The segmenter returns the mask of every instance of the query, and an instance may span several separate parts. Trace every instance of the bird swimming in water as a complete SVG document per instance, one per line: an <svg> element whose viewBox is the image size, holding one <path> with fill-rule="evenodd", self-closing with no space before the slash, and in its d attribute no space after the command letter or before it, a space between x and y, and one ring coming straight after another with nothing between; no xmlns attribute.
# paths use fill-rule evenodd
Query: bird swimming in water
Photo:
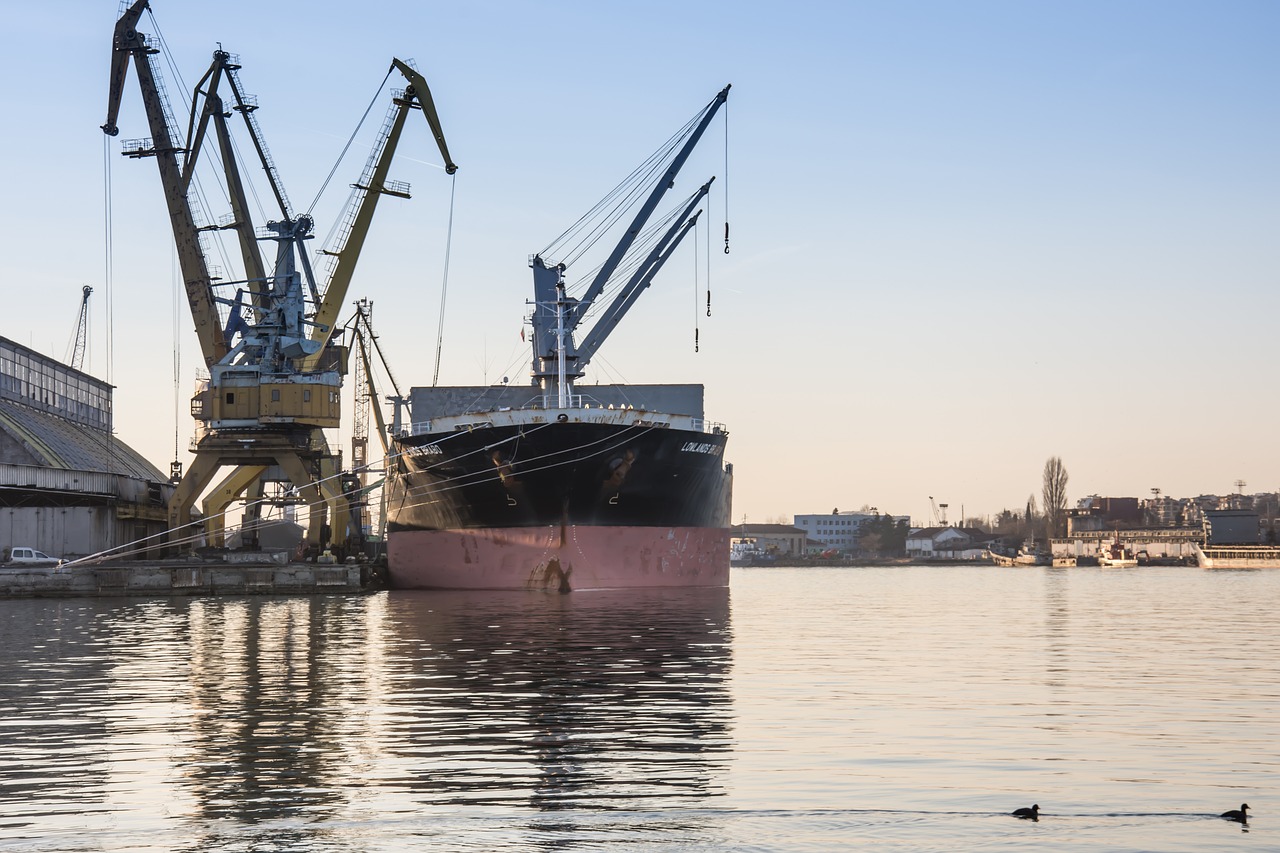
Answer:
<svg viewBox="0 0 1280 853"><path fill-rule="evenodd" d="M1029 808L1019 808L1013 811L1012 815L1021 819L1028 819L1038 821L1038 814L1039 808L1038 804L1034 804Z"/></svg>
<svg viewBox="0 0 1280 853"><path fill-rule="evenodd" d="M1247 812L1250 807L1246 804L1242 804L1239 810L1230 810L1223 813L1219 817L1243 823L1247 822L1248 817Z"/></svg>

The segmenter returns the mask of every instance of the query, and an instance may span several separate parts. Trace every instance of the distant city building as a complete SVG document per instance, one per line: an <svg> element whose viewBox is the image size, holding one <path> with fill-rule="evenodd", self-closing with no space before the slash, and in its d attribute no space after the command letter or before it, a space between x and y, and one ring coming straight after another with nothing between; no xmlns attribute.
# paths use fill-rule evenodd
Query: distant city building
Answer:
<svg viewBox="0 0 1280 853"><path fill-rule="evenodd" d="M1273 493L1247 495L1237 494L1227 495L1200 495L1190 498L1176 498L1165 495L1157 495L1149 499L1103 497L1092 495L1079 500L1076 507L1068 511L1068 537L1103 531L1148 530L1158 528L1195 529L1199 531L1204 528L1209 514L1222 512L1253 513L1267 530L1273 529L1280 510L1280 497Z"/></svg>
<svg viewBox="0 0 1280 853"><path fill-rule="evenodd" d="M805 531L808 541L808 550L820 552L833 549L845 553L855 553L859 549L858 541L862 534L863 525L874 521L879 522L884 516L876 512L850 511L841 512L837 509L825 514L802 514L793 516L795 526ZM895 524L900 523L910 524L910 516L892 516Z"/></svg>
<svg viewBox="0 0 1280 853"><path fill-rule="evenodd" d="M1181 501L1167 496L1157 495L1151 499L1144 501L1143 505L1149 524L1156 526L1164 526L1173 527L1183 525L1183 515Z"/></svg>
<svg viewBox="0 0 1280 853"><path fill-rule="evenodd" d="M1126 526L1137 526L1143 523L1143 511L1139 499L1135 497L1107 497L1092 495L1077 501L1077 516L1099 518L1103 527L1109 529Z"/></svg>

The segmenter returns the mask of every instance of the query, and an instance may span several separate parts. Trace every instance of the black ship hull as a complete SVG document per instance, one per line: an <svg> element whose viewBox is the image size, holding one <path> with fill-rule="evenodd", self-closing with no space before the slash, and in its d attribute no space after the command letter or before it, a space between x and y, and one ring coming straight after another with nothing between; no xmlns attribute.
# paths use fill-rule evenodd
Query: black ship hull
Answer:
<svg viewBox="0 0 1280 853"><path fill-rule="evenodd" d="M728 581L732 472L723 460L727 433L676 428L651 413L579 412L572 414L516 412L398 439L388 485L388 552L392 584L399 587L438 588L529 588L572 589L659 586L724 586Z"/></svg>

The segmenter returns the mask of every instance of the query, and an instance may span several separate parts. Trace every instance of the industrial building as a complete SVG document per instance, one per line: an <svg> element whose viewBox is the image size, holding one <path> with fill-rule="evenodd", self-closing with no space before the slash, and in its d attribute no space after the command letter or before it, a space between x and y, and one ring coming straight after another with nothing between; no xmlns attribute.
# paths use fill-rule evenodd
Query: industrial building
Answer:
<svg viewBox="0 0 1280 853"><path fill-rule="evenodd" d="M863 525L880 522L882 517L878 512L846 511L835 509L830 513L793 515L794 526L806 532L808 550L816 552L832 549L848 554L858 553L859 541L863 533ZM894 524L910 525L910 516L892 516Z"/></svg>
<svg viewBox="0 0 1280 853"><path fill-rule="evenodd" d="M139 542L137 557L157 556L167 528L166 504L174 489L168 477L112 433L112 385L0 336L0 547L30 546L51 555L72 559Z"/></svg>

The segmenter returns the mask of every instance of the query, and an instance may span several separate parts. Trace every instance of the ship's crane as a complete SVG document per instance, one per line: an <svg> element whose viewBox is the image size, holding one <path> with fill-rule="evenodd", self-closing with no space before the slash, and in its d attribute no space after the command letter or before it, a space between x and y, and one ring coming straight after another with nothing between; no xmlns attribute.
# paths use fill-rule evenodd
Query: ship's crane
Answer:
<svg viewBox="0 0 1280 853"><path fill-rule="evenodd" d="M76 370L82 370L87 342L88 328L88 308L89 298L94 288L85 284L82 288L82 296L78 313L78 317L69 356L67 363Z"/></svg>
<svg viewBox="0 0 1280 853"><path fill-rule="evenodd" d="M652 179L648 185L631 187L637 199L647 187L648 193L631 222L580 298L567 297L564 276L567 264L544 261L545 251L532 259L535 297L532 319L533 377L550 405L566 406L575 380L581 377L586 365L698 220L694 210L709 191L712 178L697 190L678 213L670 216L652 233L645 231L646 224L721 106L726 102L730 86L725 86L668 145L645 165L657 165L644 176ZM580 344L574 342L575 334L617 273L625 268L630 275L616 291ZM649 249L643 258L623 264L638 239L647 240ZM623 193L615 192L610 199L620 207ZM602 202L593 212L614 208ZM644 172L642 166L632 178Z"/></svg>
<svg viewBox="0 0 1280 853"><path fill-rule="evenodd" d="M384 128L343 222L339 245L327 254L336 259L323 291L318 285L304 246L312 237L313 218L293 211L254 114L258 104L240 85L238 58L220 48L193 91L185 142L173 117L154 57L159 48L136 28L149 0L135 0L115 27L105 134L114 135L130 59L134 65L152 137L121 144L125 156L157 159L193 321L209 375L208 385L192 401L192 415L197 418L196 459L178 486L168 508L173 540L184 538L194 502L223 466L236 467L218 491L218 501L235 498L271 466L302 493L312 508L308 536L312 546L321 547L327 514L334 546L341 546L347 526L339 477L341 453L330 450L322 430L339 426L345 349L333 339L333 323L349 285L380 194L407 196L407 187L385 179L407 113L421 108L450 171L454 171L426 83L408 64L393 59L392 69L404 75L411 85L393 98L394 121ZM258 229L253 221L228 118L239 112L270 187L278 217ZM231 212L210 225L200 211L193 186L202 151L209 136L216 138L223 187ZM244 273L241 280L223 280L207 262L208 240L218 231L234 232ZM261 241L275 242L274 261L268 267L258 246Z"/></svg>

